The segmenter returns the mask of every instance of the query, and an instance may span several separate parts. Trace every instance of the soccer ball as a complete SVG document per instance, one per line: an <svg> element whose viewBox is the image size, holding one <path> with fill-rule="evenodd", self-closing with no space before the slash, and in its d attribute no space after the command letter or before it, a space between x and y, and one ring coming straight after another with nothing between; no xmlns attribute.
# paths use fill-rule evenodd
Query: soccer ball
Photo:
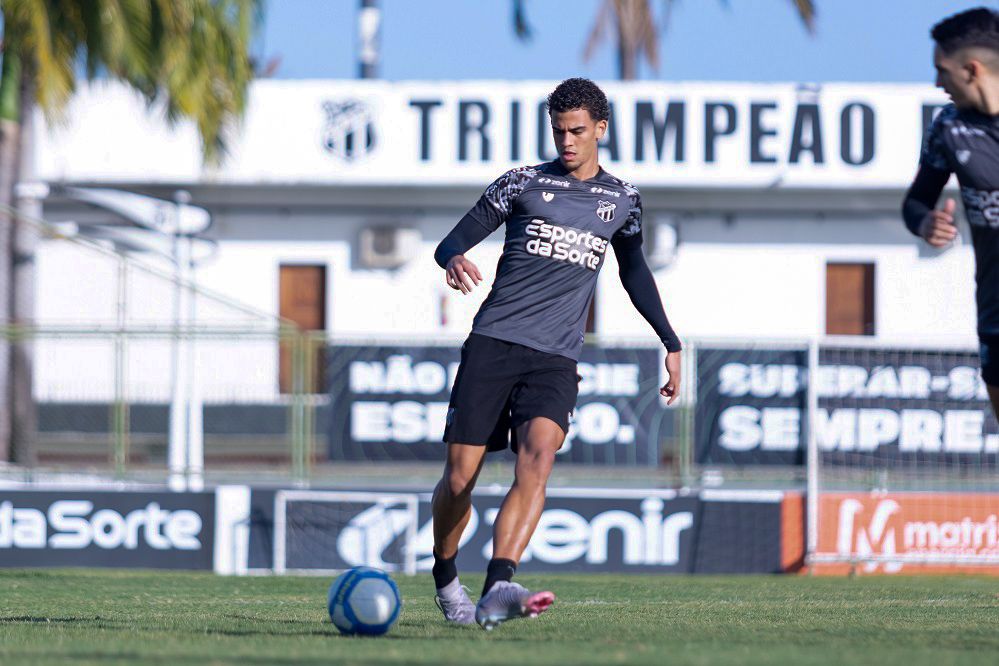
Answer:
<svg viewBox="0 0 999 666"><path fill-rule="evenodd" d="M347 571L334 580L329 589L328 596L328 610L332 621L342 634L380 635L386 633L398 617L401 609L401 599L397 586L385 572L367 567L357 567Z"/></svg>

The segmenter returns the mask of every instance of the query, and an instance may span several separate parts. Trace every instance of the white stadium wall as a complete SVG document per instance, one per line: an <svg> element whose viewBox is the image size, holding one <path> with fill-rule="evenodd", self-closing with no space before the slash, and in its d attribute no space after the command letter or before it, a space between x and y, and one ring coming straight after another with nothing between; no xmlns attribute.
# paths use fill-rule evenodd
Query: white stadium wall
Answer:
<svg viewBox="0 0 999 666"><path fill-rule="evenodd" d="M202 167L192 127L170 128L121 88L96 84L76 96L63 127L39 129L36 158L39 179L52 184L79 184L137 189L167 198L180 187L214 215L208 236L219 243L215 257L197 268L198 283L235 301L277 315L279 266L290 264L326 265L327 328L334 337L371 340L405 337L460 341L487 290L503 243L498 235L469 252L487 279L470 297L446 288L432 256L435 246L493 178L514 165L539 162L537 107L550 83L267 81L254 84L248 114L226 162L219 168ZM674 327L686 338L800 338L824 335L826 262L875 263L875 336L879 341L974 340L973 257L967 244L937 254L924 250L904 228L897 209L915 167L922 128L942 98L929 86L838 84L814 88L793 84L607 84L617 115L618 154L601 153L606 168L642 187L647 227L670 220L679 235L674 259L654 272ZM45 241L39 251L37 308L41 324L85 322L114 309L116 267L77 256L63 243ZM221 346L205 347L204 400L252 402L277 399L277 344L270 342L244 343L239 354L220 353ZM68 379L59 342L39 341L36 390L42 400L78 400L84 386L92 399L111 400L110 342L94 343ZM607 340L650 340L652 334L620 286L612 253L597 291L597 335ZM400 226L417 230L421 238L402 267L390 270L366 268L359 257L359 234L370 226ZM164 363L129 361L137 399L162 402L169 377L169 342L143 342L142 357L164 359ZM101 214L53 195L44 205L47 220L92 219ZM167 318L171 307L169 298L143 299L140 294L130 299L133 317ZM81 281L90 284L87 299L73 296Z"/></svg>

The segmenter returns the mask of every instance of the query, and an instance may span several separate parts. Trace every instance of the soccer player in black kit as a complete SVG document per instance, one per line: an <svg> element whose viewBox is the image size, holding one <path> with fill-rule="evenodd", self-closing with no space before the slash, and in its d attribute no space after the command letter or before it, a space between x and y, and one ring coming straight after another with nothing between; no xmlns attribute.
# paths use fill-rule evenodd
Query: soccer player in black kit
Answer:
<svg viewBox="0 0 999 666"><path fill-rule="evenodd" d="M930 127L924 141L917 174L903 202L903 216L908 229L935 247L945 247L957 237L957 229L954 223L955 201L949 198L940 210L935 210L938 199L951 174L956 173L969 226L976 260L977 305L981 371L994 410L999 414L999 11L978 7L952 16L935 25L930 33L936 44L933 58L936 71L936 84L950 96L952 103L943 108Z"/></svg>
<svg viewBox="0 0 999 666"><path fill-rule="evenodd" d="M650 323L666 348L667 383L659 390L672 403L679 393L681 343L667 320L656 285L642 253L641 199L637 189L603 170L598 163L598 143L607 129L609 106L606 96L591 80L575 78L561 82L548 97L548 108L558 160L511 170L499 177L439 245L434 258L445 271L448 285L466 294L482 281L481 271L463 254L504 224L505 242L491 290L478 312L464 346L448 409L444 440L447 444L445 468L433 496L434 575L437 603L449 622L480 625L488 630L511 618L537 616L555 601L552 592L532 593L511 580L544 508L546 485L557 453L565 438L577 396L576 363L582 347L586 316L607 251L613 248L620 267L620 278L636 309ZM492 555L480 601L474 605L459 583L455 562L462 533L471 515L471 493L488 451L504 450L509 443L516 455L515 478L494 523Z"/></svg>

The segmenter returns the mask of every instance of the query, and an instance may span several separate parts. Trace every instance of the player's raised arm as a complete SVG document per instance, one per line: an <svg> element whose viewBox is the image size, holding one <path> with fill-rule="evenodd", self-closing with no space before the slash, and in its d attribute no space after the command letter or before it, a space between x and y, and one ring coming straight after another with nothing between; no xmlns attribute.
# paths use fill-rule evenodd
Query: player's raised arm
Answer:
<svg viewBox="0 0 999 666"><path fill-rule="evenodd" d="M636 309L653 328L667 350L666 365L668 376L667 382L660 390L661 394L669 399L667 404L672 404L678 396L681 378L680 352L682 348L680 341L668 320L653 276L642 251L642 239L641 228L637 232L627 235L616 234L611 241L619 264L619 276L624 287Z"/></svg>

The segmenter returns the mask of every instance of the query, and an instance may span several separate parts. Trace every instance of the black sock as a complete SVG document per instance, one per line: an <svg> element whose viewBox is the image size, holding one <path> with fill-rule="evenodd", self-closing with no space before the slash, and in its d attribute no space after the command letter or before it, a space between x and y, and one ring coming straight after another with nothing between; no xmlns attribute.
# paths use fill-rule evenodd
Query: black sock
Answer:
<svg viewBox="0 0 999 666"><path fill-rule="evenodd" d="M450 583L457 578L458 574L455 562L457 553L450 558L445 559L440 557L435 550L433 551L434 561L432 569L432 574L434 578L436 588L440 589L445 587Z"/></svg>
<svg viewBox="0 0 999 666"><path fill-rule="evenodd" d="M484 596L496 582L503 581L510 582L516 571L517 565L512 560L500 558L492 558L488 564L485 581L482 594Z"/></svg>

